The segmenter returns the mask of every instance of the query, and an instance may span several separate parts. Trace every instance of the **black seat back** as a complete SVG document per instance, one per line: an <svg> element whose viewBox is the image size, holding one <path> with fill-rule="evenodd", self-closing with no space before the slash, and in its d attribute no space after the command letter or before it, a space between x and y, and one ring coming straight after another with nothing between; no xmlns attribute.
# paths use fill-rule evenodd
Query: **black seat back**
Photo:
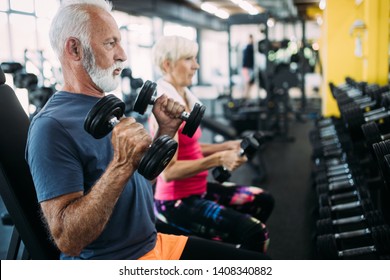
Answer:
<svg viewBox="0 0 390 280"><path fill-rule="evenodd" d="M0 67L0 175L0 194L18 232L31 259L58 259L60 253L49 238L48 232L41 218L40 209L37 199L33 182L27 162L25 160L25 149L29 124L29 119L22 107L12 88L5 84L5 75Z"/></svg>

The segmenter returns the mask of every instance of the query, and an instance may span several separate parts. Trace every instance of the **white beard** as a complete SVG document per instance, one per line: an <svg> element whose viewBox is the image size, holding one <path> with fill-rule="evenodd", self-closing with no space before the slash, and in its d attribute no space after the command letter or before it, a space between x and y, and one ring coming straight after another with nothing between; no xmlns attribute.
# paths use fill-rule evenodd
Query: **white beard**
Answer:
<svg viewBox="0 0 390 280"><path fill-rule="evenodd" d="M90 76L92 80L102 91L106 92L110 92L116 89L120 82L120 76L113 74L114 70L118 68L123 68L123 62L115 62L113 65L106 69L102 69L97 66L95 62L95 57L89 46L83 50L84 52L83 65L86 70Z"/></svg>

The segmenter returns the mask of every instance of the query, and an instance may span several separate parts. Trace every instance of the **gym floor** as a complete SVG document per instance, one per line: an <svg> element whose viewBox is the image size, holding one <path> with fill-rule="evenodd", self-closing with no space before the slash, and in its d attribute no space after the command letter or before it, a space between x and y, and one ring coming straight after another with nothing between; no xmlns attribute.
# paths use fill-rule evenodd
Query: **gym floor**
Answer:
<svg viewBox="0 0 390 280"><path fill-rule="evenodd" d="M289 135L296 139L292 143L276 139L265 145L261 152L265 167L266 180L259 185L272 193L275 199L275 208L267 223L270 236L269 256L276 260L305 260L316 259L313 237L315 226L312 214L316 202L315 194L310 182L310 166L311 146L309 142L308 134L313 125L313 121L309 118L310 114L303 115L303 122L292 119L289 122ZM259 174L265 171L256 170L249 165L244 165L233 173L231 180L241 184L251 184L253 179ZM0 225L0 259L5 259L12 231L12 227ZM213 137L212 133L205 130L203 135L204 141L210 141ZM6 211L3 203L0 198L0 214ZM220 110L218 104L214 104L217 110ZM320 107L316 105L314 111Z"/></svg>
<svg viewBox="0 0 390 280"><path fill-rule="evenodd" d="M291 121L290 126L290 136L295 138L295 142L288 142L275 140L267 144L262 151L263 160L265 165L266 173L266 180L258 185L271 192L275 199L275 208L268 221L267 226L270 236L270 244L268 252L272 259L283 260L305 260L316 259L315 248L312 243L315 230L315 221L313 215L316 203L315 191L311 186L310 180L311 148L308 137L309 130L313 127L313 122L309 120L303 122ZM250 166L246 165L236 170L232 176L232 181L239 183L245 183L250 184L257 173Z"/></svg>

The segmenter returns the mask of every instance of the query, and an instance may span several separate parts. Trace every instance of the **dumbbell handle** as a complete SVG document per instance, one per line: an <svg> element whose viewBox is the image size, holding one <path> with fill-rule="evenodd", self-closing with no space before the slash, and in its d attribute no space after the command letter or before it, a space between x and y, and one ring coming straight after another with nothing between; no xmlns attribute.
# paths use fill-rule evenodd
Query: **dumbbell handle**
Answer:
<svg viewBox="0 0 390 280"><path fill-rule="evenodd" d="M334 191L342 189L344 189L355 186L353 179L351 179L347 181L334 182L330 183L328 187L329 191Z"/></svg>
<svg viewBox="0 0 390 280"><path fill-rule="evenodd" d="M365 121L366 123L377 120L384 118L390 115L390 112L386 110L386 111L381 112L377 114L366 117L365 116Z"/></svg>
<svg viewBox="0 0 390 280"><path fill-rule="evenodd" d="M369 246L361 247L357 248L347 249L342 251L338 251L338 256L341 257L351 257L353 256L366 254L373 253L377 251L374 245Z"/></svg>
<svg viewBox="0 0 390 280"><path fill-rule="evenodd" d="M186 112L182 112L181 116L180 114L180 119L185 120L183 121L187 121L190 115L190 113ZM155 95L153 95L150 100L149 103L150 105L154 105L154 103L157 98Z"/></svg>
<svg viewBox="0 0 390 280"><path fill-rule="evenodd" d="M350 238L357 237L365 235L371 234L371 230L367 228L366 228L364 229L363 229L352 231L337 233L334 234L334 237L337 239Z"/></svg>
<svg viewBox="0 0 390 280"><path fill-rule="evenodd" d="M108 120L109 124L113 127L114 127L121 121L116 118L117 117L112 117L112 118ZM151 145L148 146L151 147Z"/></svg>
<svg viewBox="0 0 390 280"><path fill-rule="evenodd" d="M108 120L108 123L113 127L114 127L121 121L116 118L118 117L112 117L112 118Z"/></svg>
<svg viewBox="0 0 390 280"><path fill-rule="evenodd" d="M338 205L331 206L331 210L333 211L340 210L344 210L351 209L361 206L361 202L359 201L354 201L356 202L352 202Z"/></svg>
<svg viewBox="0 0 390 280"><path fill-rule="evenodd" d="M335 225L343 225L353 223L360 222L365 220L365 216L363 215L356 215L358 216L347 217L349 218L344 218L333 220L332 219L332 224Z"/></svg>
<svg viewBox="0 0 390 280"><path fill-rule="evenodd" d="M240 150L237 155L240 157L244 156L245 152L244 149L240 148ZM224 166L222 164L221 168L222 167L224 171L228 171L228 169Z"/></svg>

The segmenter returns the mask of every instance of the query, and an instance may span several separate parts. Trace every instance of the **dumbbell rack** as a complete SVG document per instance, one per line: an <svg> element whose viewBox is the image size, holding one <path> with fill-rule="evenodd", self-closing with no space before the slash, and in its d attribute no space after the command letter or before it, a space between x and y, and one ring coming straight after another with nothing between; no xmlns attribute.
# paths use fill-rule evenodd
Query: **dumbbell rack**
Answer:
<svg viewBox="0 0 390 280"><path fill-rule="evenodd" d="M316 225L316 233L315 237L318 259L388 259L390 255L390 229L388 216L384 214L388 212L389 207L383 203L383 199L389 191L390 175L390 142L384 144L382 139L386 139L390 122L387 99L389 94L389 88L355 81L350 78L346 78L346 83L339 86L330 83L331 91L338 104L341 114L340 118L334 117L322 118L315 121L315 128L310 132L309 136L312 147L312 172L313 186L316 190L318 203L315 213ZM376 123L378 127L373 128L372 123Z"/></svg>

